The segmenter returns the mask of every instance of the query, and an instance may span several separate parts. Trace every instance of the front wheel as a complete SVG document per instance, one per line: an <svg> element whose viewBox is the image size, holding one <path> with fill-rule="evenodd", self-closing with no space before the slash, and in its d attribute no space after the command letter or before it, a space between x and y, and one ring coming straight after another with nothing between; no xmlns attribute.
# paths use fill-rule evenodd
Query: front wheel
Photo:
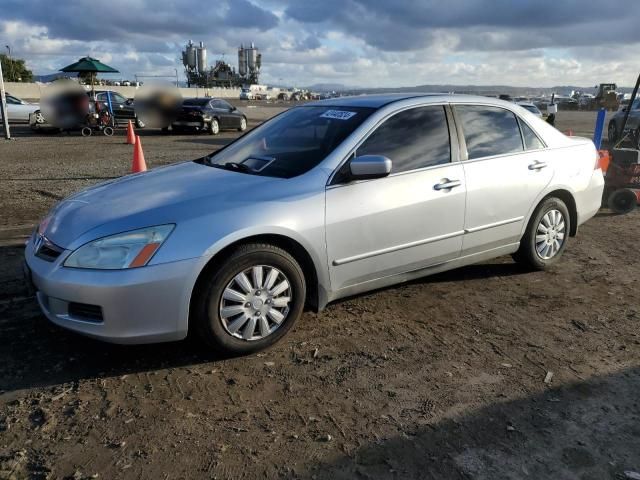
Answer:
<svg viewBox="0 0 640 480"><path fill-rule="evenodd" d="M304 274L296 260L285 250L270 244L247 244L240 247L228 256L226 260L212 271L202 291L195 310L194 327L200 338L209 346L217 351L234 355L253 353L272 345L283 337L302 314L306 293Z"/></svg>
<svg viewBox="0 0 640 480"><path fill-rule="evenodd" d="M220 129L219 124L217 119L212 119L209 125L209 132L213 135L217 135L220 131Z"/></svg>
<svg viewBox="0 0 640 480"><path fill-rule="evenodd" d="M136 129L137 128L141 129L145 128L146 124L140 118L136 117L135 120Z"/></svg>
<svg viewBox="0 0 640 480"><path fill-rule="evenodd" d="M550 197L542 202L531 217L525 233L521 240L519 249L513 258L519 262L539 270L543 270L558 261L566 247L570 230L570 215L565 203L560 198Z"/></svg>

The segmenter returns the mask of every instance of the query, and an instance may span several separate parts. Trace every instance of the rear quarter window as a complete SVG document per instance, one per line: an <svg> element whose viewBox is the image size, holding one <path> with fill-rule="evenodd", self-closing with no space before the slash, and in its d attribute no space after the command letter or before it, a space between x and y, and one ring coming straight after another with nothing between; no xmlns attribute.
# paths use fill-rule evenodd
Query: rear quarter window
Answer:
<svg viewBox="0 0 640 480"><path fill-rule="evenodd" d="M461 122L469 159L475 159L492 156L523 152L523 144L519 126L516 117L511 111L498 107L475 105L459 105L455 107L456 113Z"/></svg>
<svg viewBox="0 0 640 480"><path fill-rule="evenodd" d="M522 133L525 145L525 149L528 151L533 150L538 150L544 148L545 146L540 139L536 134L525 122L520 119L518 119Z"/></svg>

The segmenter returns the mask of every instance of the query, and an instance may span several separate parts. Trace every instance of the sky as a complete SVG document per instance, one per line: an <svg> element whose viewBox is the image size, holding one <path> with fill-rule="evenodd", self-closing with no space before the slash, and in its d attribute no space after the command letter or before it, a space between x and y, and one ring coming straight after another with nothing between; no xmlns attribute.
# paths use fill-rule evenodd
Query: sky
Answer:
<svg viewBox="0 0 640 480"><path fill-rule="evenodd" d="M263 55L261 83L294 86L334 83L354 87L393 87L429 84L478 85L504 85L542 87L562 85L593 86L606 81L632 87L640 70L639 0L229 0L206 2L199 0L110 0L106 2L83 0L0 0L0 47L5 54L9 44L13 56L24 58L35 74L50 74L88 53L123 72L116 77L133 79L134 75L173 75L176 67L183 79L180 52L189 39L206 42L209 64L222 57L237 69L237 46L254 42Z"/></svg>

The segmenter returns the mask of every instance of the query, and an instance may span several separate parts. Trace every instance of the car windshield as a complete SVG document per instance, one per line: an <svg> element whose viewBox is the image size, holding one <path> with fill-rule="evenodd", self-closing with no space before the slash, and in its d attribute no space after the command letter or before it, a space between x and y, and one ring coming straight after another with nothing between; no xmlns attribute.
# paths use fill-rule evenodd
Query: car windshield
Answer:
<svg viewBox="0 0 640 480"><path fill-rule="evenodd" d="M183 101L183 105L188 106L203 106L207 105L210 100L209 98L195 98L193 99L187 99Z"/></svg>
<svg viewBox="0 0 640 480"><path fill-rule="evenodd" d="M205 163L214 167L230 169L245 173L285 178L289 178L305 173L317 165L350 135L374 110L374 108L331 106L302 106L288 110L253 130L225 148L205 158Z"/></svg>

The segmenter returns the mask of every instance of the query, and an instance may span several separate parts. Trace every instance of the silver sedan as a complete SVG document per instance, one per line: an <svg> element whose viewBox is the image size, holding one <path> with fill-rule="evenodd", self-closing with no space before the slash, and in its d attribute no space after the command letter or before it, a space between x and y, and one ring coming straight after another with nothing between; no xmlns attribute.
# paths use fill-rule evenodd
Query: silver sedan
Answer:
<svg viewBox="0 0 640 480"><path fill-rule="evenodd" d="M236 354L254 352L278 341L294 324L306 306L319 310L339 298L507 254L536 269L544 269L556 263L581 224L593 216L600 206L604 180L592 141L564 135L518 105L488 98L467 96L405 94L332 99L295 107L268 121L214 154L94 186L62 201L42 221L27 244L25 272L35 288L42 311L54 323L92 337L122 344L179 340L194 330L211 348Z"/></svg>

